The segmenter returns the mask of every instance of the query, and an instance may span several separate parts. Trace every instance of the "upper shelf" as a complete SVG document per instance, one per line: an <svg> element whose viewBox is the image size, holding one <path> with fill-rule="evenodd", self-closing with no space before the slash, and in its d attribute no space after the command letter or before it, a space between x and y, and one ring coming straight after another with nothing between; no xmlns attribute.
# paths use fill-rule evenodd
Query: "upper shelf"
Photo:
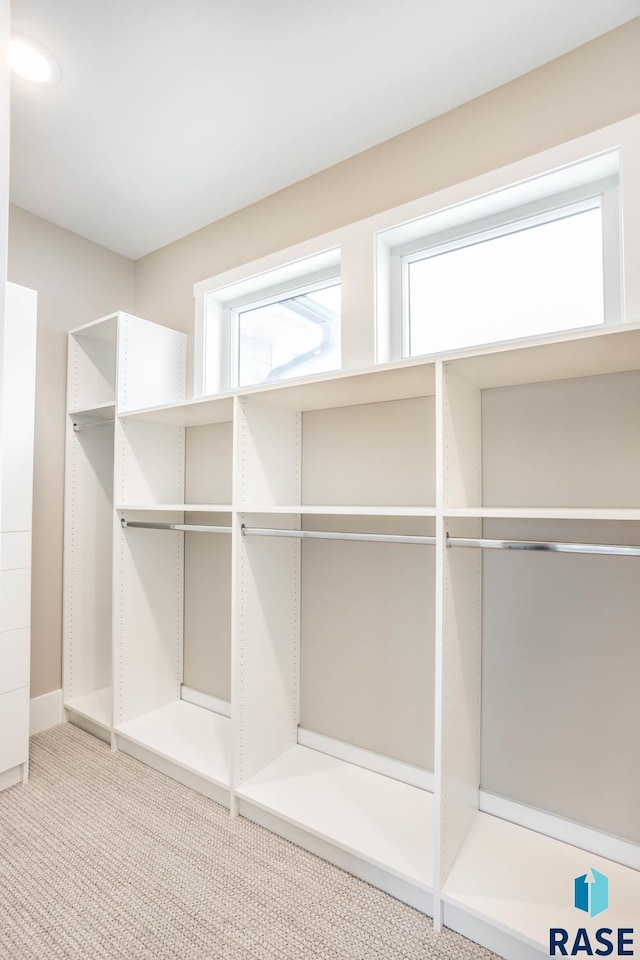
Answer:
<svg viewBox="0 0 640 960"><path fill-rule="evenodd" d="M435 363L426 361L405 361L401 363L362 371L333 372L317 378L262 385L252 388L245 388L213 397L202 398L175 405L151 408L127 413L125 418L185 426L193 426L230 421L233 417L233 396L261 399L271 404L301 411L317 410L428 396L435 394Z"/></svg>
<svg viewBox="0 0 640 960"><path fill-rule="evenodd" d="M402 400L435 395L435 365L432 361L414 360L361 371L349 371L330 374L312 380L263 385L251 390L240 390L242 396L265 399L271 404L303 412L397 400Z"/></svg>
<svg viewBox="0 0 640 960"><path fill-rule="evenodd" d="M274 405L304 412L434 395L436 360L450 364L468 380L483 388L568 379L640 369L640 322L568 331L556 335L490 345L428 357L418 358L361 370L332 372L319 377L265 384L177 404L134 410L125 415L129 418L185 426L192 426L232 421L234 396L259 399Z"/></svg>
<svg viewBox="0 0 640 960"><path fill-rule="evenodd" d="M436 508L432 506L340 505L304 505L261 506L255 503L251 504L238 504L235 508L237 512L249 514L300 515L306 515L388 517L436 517Z"/></svg>
<svg viewBox="0 0 640 960"><path fill-rule="evenodd" d="M538 342L534 340L517 341L470 351L450 358L450 362L461 375L483 389L632 371L640 369L640 322L604 326L571 331Z"/></svg>
<svg viewBox="0 0 640 960"><path fill-rule="evenodd" d="M115 416L115 401L107 401L95 405L69 410L69 416L73 419L81 422L100 420L113 420Z"/></svg>
<svg viewBox="0 0 640 960"><path fill-rule="evenodd" d="M128 412L123 415L122 419L161 423L176 426L186 427L228 422L233 420L233 393L211 397L188 401L180 404L159 406L136 411Z"/></svg>
<svg viewBox="0 0 640 960"><path fill-rule="evenodd" d="M71 335L75 338L81 338L99 341L110 345L115 349L117 337L117 332L118 314L113 314L85 324L70 331Z"/></svg>
<svg viewBox="0 0 640 960"><path fill-rule="evenodd" d="M442 511L446 518L519 519L606 521L640 521L640 509L632 507L622 508L543 507L508 507L466 507L462 508L448 507Z"/></svg>

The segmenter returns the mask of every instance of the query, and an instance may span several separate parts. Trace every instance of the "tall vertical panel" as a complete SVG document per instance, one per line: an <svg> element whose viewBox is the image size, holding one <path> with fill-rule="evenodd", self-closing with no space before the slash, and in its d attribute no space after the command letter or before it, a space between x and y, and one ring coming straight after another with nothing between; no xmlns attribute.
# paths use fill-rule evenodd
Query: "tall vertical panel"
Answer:
<svg viewBox="0 0 640 960"><path fill-rule="evenodd" d="M438 518L436 642L436 768L435 871L436 875L435 924L441 925L440 892L477 812L480 769L482 603L482 559L480 550L454 551L446 546L446 535L480 536L482 527L481 520L448 520L445 506L478 506L482 503L481 446L481 391L446 364L440 367L437 378L438 502L444 513Z"/></svg>
<svg viewBox="0 0 640 960"><path fill-rule="evenodd" d="M481 393L478 387L463 376L450 365L445 363L442 368L443 464L444 476L443 507L473 507L482 505Z"/></svg>
<svg viewBox="0 0 640 960"><path fill-rule="evenodd" d="M173 329L149 322L141 318L122 313L119 317L117 405L120 413L149 407L178 403L186 399L186 370L187 336Z"/></svg>

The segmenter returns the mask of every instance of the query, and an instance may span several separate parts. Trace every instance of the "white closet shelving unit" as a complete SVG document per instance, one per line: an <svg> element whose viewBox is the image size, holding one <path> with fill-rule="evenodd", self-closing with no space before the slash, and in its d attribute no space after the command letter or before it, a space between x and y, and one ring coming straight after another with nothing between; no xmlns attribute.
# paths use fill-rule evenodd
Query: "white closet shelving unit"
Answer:
<svg viewBox="0 0 640 960"><path fill-rule="evenodd" d="M105 726L119 748L377 885L507 957L522 960L548 955L549 926L576 926L572 881L593 866L611 878L610 927L640 925L640 775L635 738L640 718L634 680L640 666L638 556L506 548L506 541L640 546L640 324L621 324L306 380L252 388L221 396L166 405L140 388L137 404L116 409L114 509L100 522L114 521L113 726ZM87 594L84 632L91 649L96 628L95 598ZM77 695L96 693L111 682L106 669ZM201 529L144 529L135 524L173 524Z"/></svg>
<svg viewBox="0 0 640 960"><path fill-rule="evenodd" d="M435 364L429 363L332 377L305 384L281 385L236 399L236 514L234 668L233 703L240 716L234 730L234 782L239 812L299 842L430 913L433 891L433 794L415 783L432 783L433 757L435 544L411 542L412 537L434 538L436 509ZM419 755L427 770L362 750L368 731L380 743L393 723L423 727ZM403 671L420 678L415 712L401 719L403 682L382 696L362 688L368 665L374 677L381 674L374 661L404 659ZM247 530L286 529L407 537L407 543L242 535L242 524ZM332 710L347 716L351 700L355 715L340 736L325 736ZM323 671L324 703L319 703L312 674ZM406 780L388 775L392 768Z"/></svg>
<svg viewBox="0 0 640 960"><path fill-rule="evenodd" d="M116 406L123 411L142 402L185 399L186 338L180 333L124 313L117 313L70 331L68 353L65 501L64 634L63 700L67 718L102 739L111 740L113 721L112 642L113 493L114 481L114 431Z"/></svg>

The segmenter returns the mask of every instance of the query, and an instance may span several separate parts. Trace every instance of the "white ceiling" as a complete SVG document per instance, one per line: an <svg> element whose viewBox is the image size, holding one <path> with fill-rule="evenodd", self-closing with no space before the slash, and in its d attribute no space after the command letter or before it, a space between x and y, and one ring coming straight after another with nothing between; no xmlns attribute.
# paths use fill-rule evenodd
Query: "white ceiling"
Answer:
<svg viewBox="0 0 640 960"><path fill-rule="evenodd" d="M640 0L424 0L12 0L13 29L45 44L59 60L62 76L57 86L39 88L17 79L13 84L11 200L28 210L134 259L206 224L506 82L640 14Z"/></svg>

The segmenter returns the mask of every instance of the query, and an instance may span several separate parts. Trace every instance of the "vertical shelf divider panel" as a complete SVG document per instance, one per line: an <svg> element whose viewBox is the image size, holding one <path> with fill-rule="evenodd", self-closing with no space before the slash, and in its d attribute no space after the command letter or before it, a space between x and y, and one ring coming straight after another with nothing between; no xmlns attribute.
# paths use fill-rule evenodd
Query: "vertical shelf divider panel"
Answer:
<svg viewBox="0 0 640 960"><path fill-rule="evenodd" d="M184 401L186 396L186 369L187 335L129 314L121 314L118 341L118 379L117 404L119 413Z"/></svg>
<svg viewBox="0 0 640 960"><path fill-rule="evenodd" d="M436 723L438 769L436 773L437 795L436 849L437 885L436 927L442 924L441 890L478 812L480 775L481 665L482 631L482 558L480 550L453 551L447 547L447 534L474 537L481 536L482 522L476 519L449 520L444 505L439 512L437 592L437 662L439 690ZM469 504L481 502L481 391L444 362L437 382L439 387L440 487L443 505L451 501Z"/></svg>
<svg viewBox="0 0 640 960"><path fill-rule="evenodd" d="M481 392L477 386L463 376L450 364L443 362L442 367L443 463L443 509L453 505L471 507L482 503L482 447L481 424Z"/></svg>

